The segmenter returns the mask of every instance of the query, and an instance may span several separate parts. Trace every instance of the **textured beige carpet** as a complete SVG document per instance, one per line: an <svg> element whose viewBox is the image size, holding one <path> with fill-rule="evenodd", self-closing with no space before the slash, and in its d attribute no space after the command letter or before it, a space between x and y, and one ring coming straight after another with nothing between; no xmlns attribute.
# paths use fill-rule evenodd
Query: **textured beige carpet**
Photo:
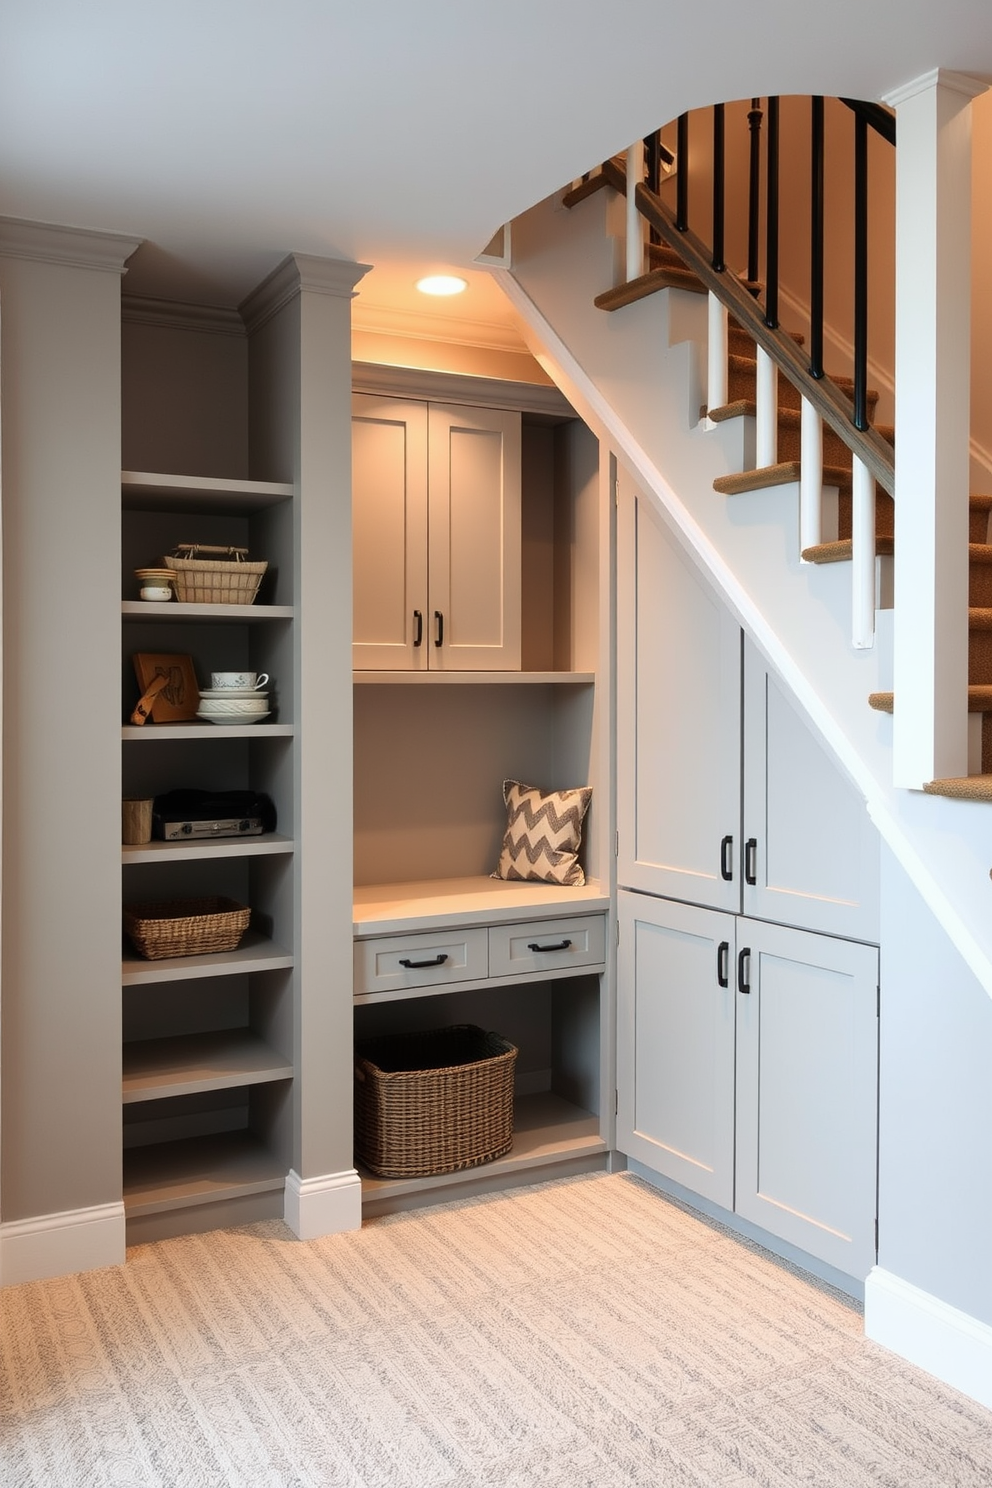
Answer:
<svg viewBox="0 0 992 1488"><path fill-rule="evenodd" d="M375 1221L356 1234L302 1244L276 1222L135 1248L126 1266L0 1292L0 1482L4 1488L227 1488L352 1485L356 1488L536 1488L656 1488L805 1485L970 1488L992 1484L992 1415L861 1338L861 1316L851 1305L664 1200L628 1175L597 1175Z"/></svg>

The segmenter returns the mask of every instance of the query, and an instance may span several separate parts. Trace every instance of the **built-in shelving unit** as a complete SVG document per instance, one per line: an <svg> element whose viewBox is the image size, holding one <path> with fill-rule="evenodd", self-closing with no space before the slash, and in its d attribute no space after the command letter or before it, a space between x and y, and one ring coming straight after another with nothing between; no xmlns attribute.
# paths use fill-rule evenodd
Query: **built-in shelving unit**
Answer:
<svg viewBox="0 0 992 1488"><path fill-rule="evenodd" d="M457 686L480 685L513 685L517 686L562 685L592 686L595 681L595 674L590 672L539 671L535 672L447 672L354 671L353 678L355 685L453 685Z"/></svg>
<svg viewBox="0 0 992 1488"><path fill-rule="evenodd" d="M125 942L122 969L123 1020L124 1198L130 1239L138 1239L281 1213L281 1192L289 1166L285 1112L294 1075L292 978L294 969L293 836L284 829L256 837L206 839L121 846L124 901L153 901L221 893L252 907L252 925L235 951L144 960ZM294 821L294 676L293 487L287 484L125 472L122 478L122 794L152 796L180 787L262 790L273 799L279 823ZM258 724L219 727L208 722L132 725L127 721L138 694L130 657L138 651L189 654L201 687L212 670L250 668L271 674L273 720ZM179 541L240 546L270 561L258 602L254 605L147 603L135 597L134 567L158 565Z"/></svg>

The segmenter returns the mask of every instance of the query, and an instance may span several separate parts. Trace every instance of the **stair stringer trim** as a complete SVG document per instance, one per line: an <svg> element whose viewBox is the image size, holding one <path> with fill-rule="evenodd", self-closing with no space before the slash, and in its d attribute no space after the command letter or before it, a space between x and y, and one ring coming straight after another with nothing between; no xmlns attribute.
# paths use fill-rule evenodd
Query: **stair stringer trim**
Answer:
<svg viewBox="0 0 992 1488"><path fill-rule="evenodd" d="M686 411L685 376L691 361L682 345L670 346L671 306L694 297L670 290L609 316L592 307L599 265L583 270L583 239L595 239L594 198L577 210L590 218L577 233L574 213L564 220L547 202L526 215L515 232L515 265L496 275L522 320L534 355L581 415L618 456L754 638L866 800L870 816L974 974L992 997L992 917L989 911L988 808L895 789L891 783L891 718L868 709L868 693L880 689L891 660L891 638L883 611L876 648L857 652L850 647L849 580L845 564L818 568L799 563L796 488L784 487L727 500L712 492L712 478L730 469L724 425L710 433ZM567 326L568 342L555 326Z"/></svg>

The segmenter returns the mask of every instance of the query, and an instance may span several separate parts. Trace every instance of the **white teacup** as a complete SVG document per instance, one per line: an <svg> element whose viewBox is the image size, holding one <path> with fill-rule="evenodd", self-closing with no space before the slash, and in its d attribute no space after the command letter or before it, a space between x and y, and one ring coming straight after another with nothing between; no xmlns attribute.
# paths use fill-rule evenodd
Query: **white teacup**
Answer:
<svg viewBox="0 0 992 1488"><path fill-rule="evenodd" d="M269 674L250 671L211 672L211 690L258 690L265 687L269 680Z"/></svg>

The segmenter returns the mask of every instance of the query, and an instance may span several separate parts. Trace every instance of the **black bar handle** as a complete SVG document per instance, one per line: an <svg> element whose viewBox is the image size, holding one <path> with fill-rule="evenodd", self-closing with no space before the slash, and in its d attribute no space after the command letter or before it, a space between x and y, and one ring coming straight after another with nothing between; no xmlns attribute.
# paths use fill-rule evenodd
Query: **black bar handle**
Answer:
<svg viewBox="0 0 992 1488"><path fill-rule="evenodd" d="M729 942L723 941L718 945L717 966L717 975L718 985L725 989L729 987Z"/></svg>
<svg viewBox="0 0 992 1488"><path fill-rule="evenodd" d="M721 844L721 876L724 881L731 882L733 878L733 835L728 835L723 837Z"/></svg>
<svg viewBox="0 0 992 1488"><path fill-rule="evenodd" d="M435 646L440 648L443 644L444 618L442 612L434 610L435 630Z"/></svg>
<svg viewBox="0 0 992 1488"><path fill-rule="evenodd" d="M414 609L413 614L416 627L415 636L413 643L413 648L420 648L423 638L423 613L418 609Z"/></svg>
<svg viewBox="0 0 992 1488"><path fill-rule="evenodd" d="M737 977L738 983L738 991L743 994L749 995L751 991L750 980L750 959L751 951L749 947L745 947L739 952ZM747 975L745 978L745 958L747 962Z"/></svg>
<svg viewBox="0 0 992 1488"><path fill-rule="evenodd" d="M427 960L417 961L407 958L400 958L399 965L407 969L423 969L437 967L443 965L448 959L447 953L439 953L436 957Z"/></svg>
<svg viewBox="0 0 992 1488"><path fill-rule="evenodd" d="M756 872L757 858L757 842L755 838L747 839L745 847L745 880L748 885L756 886L757 880Z"/></svg>
<svg viewBox="0 0 992 1488"><path fill-rule="evenodd" d="M570 939L564 939L558 943L551 945L541 945L537 943L528 943L528 949L532 952L553 952L565 950L571 947L572 943Z"/></svg>

